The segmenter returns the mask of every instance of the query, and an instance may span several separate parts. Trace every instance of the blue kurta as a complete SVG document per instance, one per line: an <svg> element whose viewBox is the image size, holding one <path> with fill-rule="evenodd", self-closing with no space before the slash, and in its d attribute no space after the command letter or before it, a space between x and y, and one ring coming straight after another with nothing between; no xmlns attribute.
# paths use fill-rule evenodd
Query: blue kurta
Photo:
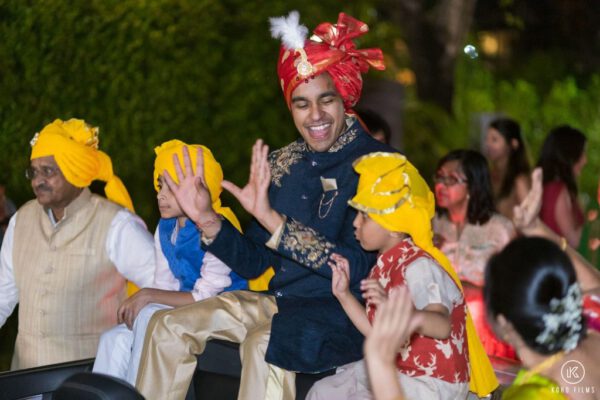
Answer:
<svg viewBox="0 0 600 400"><path fill-rule="evenodd" d="M326 264L332 252L338 253L349 259L352 292L360 299L359 283L367 275L376 258L376 254L363 251L354 235L353 221L357 212L346 203L354 196L359 178L352 168L353 161L362 155L377 151L395 152L392 148L373 139L363 129L356 120L327 152L311 152L302 138L270 154L269 158L272 176L269 195L272 208L288 217L275 251L265 246L271 235L254 220L244 236L226 221L214 241L206 248L242 276L249 279L257 277L269 266L273 266L276 272L269 285L269 293L276 297L278 312L273 319L271 334L266 356L268 362L288 370L309 373L324 371L362 358L362 336L349 319L331 291L331 268Z"/></svg>
<svg viewBox="0 0 600 400"><path fill-rule="evenodd" d="M184 292L191 292L194 288L196 282L200 277L205 251L198 246L200 239L200 232L196 226L191 220L187 219L183 227L179 229L174 243L170 242L177 223L177 218L161 218L158 225L158 229L162 252L168 262L169 267L174 277L179 281L180 285L179 291ZM232 281L231 285L222 291L227 291L247 289L248 285L247 280L242 278L234 272L232 270L229 275Z"/></svg>

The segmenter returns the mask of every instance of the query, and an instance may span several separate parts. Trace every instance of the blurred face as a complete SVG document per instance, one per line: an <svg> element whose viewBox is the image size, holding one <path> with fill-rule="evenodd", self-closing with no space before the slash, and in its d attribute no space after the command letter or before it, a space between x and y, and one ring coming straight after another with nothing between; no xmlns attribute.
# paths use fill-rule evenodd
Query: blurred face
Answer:
<svg viewBox="0 0 600 400"><path fill-rule="evenodd" d="M372 133L371 136L375 139L383 143L386 143L386 140L384 132L382 130L378 130L378 131Z"/></svg>
<svg viewBox="0 0 600 400"><path fill-rule="evenodd" d="M308 79L308 83L302 83L292 92L291 107L292 116L297 129L310 148L317 152L325 152L334 144L343 131L345 124L345 114L342 100L336 90L332 80L326 72L312 79Z"/></svg>
<svg viewBox="0 0 600 400"><path fill-rule="evenodd" d="M500 132L493 128L489 128L487 134L485 144L485 152L489 160L493 162L494 161L500 160L508 157L510 153L510 146Z"/></svg>
<svg viewBox="0 0 600 400"><path fill-rule="evenodd" d="M386 251L394 245L390 232L381 226L369 217L367 213L359 212L358 213L354 220L353 225L355 229L355 237L360 243L362 248L368 251L378 251L382 253Z"/></svg>
<svg viewBox="0 0 600 400"><path fill-rule="evenodd" d="M454 208L465 205L468 201L468 189L466 177L458 160L453 160L445 163L439 168L434 177L435 185L435 194L437 205L443 209Z"/></svg>
<svg viewBox="0 0 600 400"><path fill-rule="evenodd" d="M161 217L166 219L171 218L178 218L184 216L184 214L177 202L175 197L163 179L163 176L161 175L158 180L159 191L157 194L157 198L159 210Z"/></svg>
<svg viewBox="0 0 600 400"><path fill-rule="evenodd" d="M582 154L580 158L573 166L573 173L575 177L581 176L580 175L584 167L587 163L586 147L585 149L585 146Z"/></svg>
<svg viewBox="0 0 600 400"><path fill-rule="evenodd" d="M31 180L31 184L35 195L39 203L43 206L54 210L63 209L71 203L81 193L82 189L74 186L67 181L58 166L52 155L31 160L30 166L27 171L27 175Z"/></svg>

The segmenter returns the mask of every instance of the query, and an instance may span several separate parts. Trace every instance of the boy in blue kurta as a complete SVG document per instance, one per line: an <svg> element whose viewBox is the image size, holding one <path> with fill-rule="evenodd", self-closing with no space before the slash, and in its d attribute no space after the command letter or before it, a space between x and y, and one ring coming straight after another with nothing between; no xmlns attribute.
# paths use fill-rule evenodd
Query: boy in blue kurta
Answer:
<svg viewBox="0 0 600 400"><path fill-rule="evenodd" d="M125 301L118 310L118 319L121 324L106 332L101 337L93 371L119 377L134 385L146 328L151 317L156 311L189 304L218 294L223 291L248 289L248 283L212 254L204 250L198 245L202 233L194 223L182 212L168 187L163 182L162 172L166 169L173 170L172 155L181 155L183 147L195 149L202 147L204 154L205 179L211 195L213 207L239 231L240 226L236 217L229 208L221 206L220 197L223 174L220 166L206 147L195 145L189 146L178 140L171 140L156 148L154 181L161 218L155 233L156 266L152 288L144 288Z"/></svg>

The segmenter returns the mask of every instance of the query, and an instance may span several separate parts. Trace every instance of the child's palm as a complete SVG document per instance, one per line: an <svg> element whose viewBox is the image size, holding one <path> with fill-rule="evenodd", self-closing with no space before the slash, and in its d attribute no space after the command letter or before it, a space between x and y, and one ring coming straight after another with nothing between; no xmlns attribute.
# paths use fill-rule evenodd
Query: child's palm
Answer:
<svg viewBox="0 0 600 400"><path fill-rule="evenodd" d="M334 296L338 297L346 294L349 292L350 280L349 265L347 259L337 254L333 254L329 263L329 264L332 269L332 291Z"/></svg>

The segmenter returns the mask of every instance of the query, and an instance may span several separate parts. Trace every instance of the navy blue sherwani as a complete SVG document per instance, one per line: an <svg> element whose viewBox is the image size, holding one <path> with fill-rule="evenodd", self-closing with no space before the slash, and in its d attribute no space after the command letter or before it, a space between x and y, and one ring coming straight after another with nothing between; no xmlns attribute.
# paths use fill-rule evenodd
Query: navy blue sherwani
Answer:
<svg viewBox="0 0 600 400"><path fill-rule="evenodd" d="M376 254L363 251L354 236L353 221L357 212L346 203L354 196L359 178L352 168L353 161L364 154L379 151L394 152L392 148L373 139L364 130L358 121L354 121L327 152L313 152L308 149L304 140L300 139L270 154L269 158L272 176L269 195L272 208L287 217L275 249L265 246L271 235L254 220L244 236L224 220L222 229L211 244L204 247L242 276L249 279L260 276L269 266L273 266L275 274L269 285L269 293L275 296L278 310L272 321L271 335L265 360L286 370L310 373L324 371L362 358L362 337L347 316L331 290L331 268L326 264L332 252L338 253L349 259L352 292L360 299L359 284L374 264Z"/></svg>

